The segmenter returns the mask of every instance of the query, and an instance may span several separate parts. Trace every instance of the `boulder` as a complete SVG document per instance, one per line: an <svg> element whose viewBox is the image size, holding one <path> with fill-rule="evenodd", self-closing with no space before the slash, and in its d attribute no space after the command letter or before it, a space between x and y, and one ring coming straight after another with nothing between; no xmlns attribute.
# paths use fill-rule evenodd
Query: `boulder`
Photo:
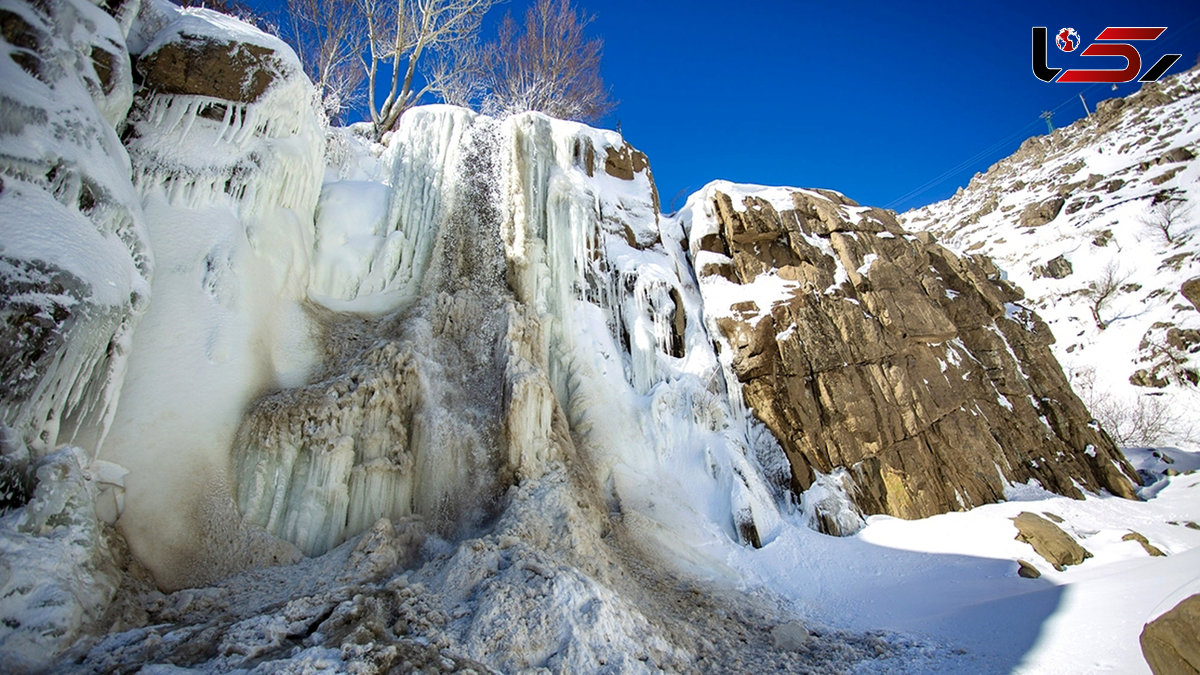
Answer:
<svg viewBox="0 0 1200 675"><path fill-rule="evenodd" d="M221 40L209 37L180 34L177 39L169 41L138 59L137 69L144 79L145 86L155 93L179 95L199 95L240 103L254 103L269 88L283 68L282 62L273 49L259 45Z"/></svg>
<svg viewBox="0 0 1200 675"><path fill-rule="evenodd" d="M1052 564L1059 571L1063 571L1066 566L1080 564L1086 559L1092 557L1091 553L1082 547L1068 534L1052 522L1030 512L1023 512L1013 519L1018 531L1017 540L1031 545L1036 553Z"/></svg>
<svg viewBox="0 0 1200 675"><path fill-rule="evenodd" d="M1181 287L1181 294L1200 312L1200 277L1194 277L1183 283Z"/></svg>
<svg viewBox="0 0 1200 675"><path fill-rule="evenodd" d="M1062 254L1048 261L1044 266L1039 266L1035 268L1035 274L1039 277L1046 277L1056 279L1062 279L1073 273L1073 266Z"/></svg>
<svg viewBox="0 0 1200 675"><path fill-rule="evenodd" d="M1184 600L1167 612L1144 626L1139 638L1143 655L1155 675L1195 675L1200 672L1200 621L1200 594L1195 594Z"/></svg>
<svg viewBox="0 0 1200 675"><path fill-rule="evenodd" d="M1166 553L1149 543L1148 539L1143 535L1135 531L1132 531L1122 537L1122 541L1136 541L1141 545L1148 555L1155 557L1159 557L1166 556Z"/></svg>
<svg viewBox="0 0 1200 675"><path fill-rule="evenodd" d="M1040 578L1041 572L1034 566L1030 563L1024 560L1018 560L1018 577L1034 579Z"/></svg>
<svg viewBox="0 0 1200 675"><path fill-rule="evenodd" d="M1027 228L1039 227L1055 219L1063 208L1066 200L1062 197L1056 197L1040 202L1031 203L1022 211L1019 221L1021 226Z"/></svg>
<svg viewBox="0 0 1200 675"><path fill-rule="evenodd" d="M771 632L773 644L776 649L786 651L797 651L803 649L810 640L810 633L804 625L796 620L775 626Z"/></svg>

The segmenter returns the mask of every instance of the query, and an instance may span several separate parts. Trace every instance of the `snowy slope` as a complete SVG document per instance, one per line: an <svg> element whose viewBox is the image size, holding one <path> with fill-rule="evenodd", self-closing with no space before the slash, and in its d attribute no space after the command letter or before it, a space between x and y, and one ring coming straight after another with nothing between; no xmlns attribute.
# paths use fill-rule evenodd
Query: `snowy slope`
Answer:
<svg viewBox="0 0 1200 675"><path fill-rule="evenodd" d="M1200 275L1200 103L1200 71L1193 70L1145 87L1131 97L1103 102L1092 115L1050 135L1029 139L1013 157L1000 161L949 200L903 214L902 221L909 229L934 231L949 246L961 252L990 255L1026 293L1028 304L1044 317L1058 340L1053 350L1079 392L1111 434L1123 445L1194 444L1196 411L1200 409L1200 312L1180 291L1185 282Z"/></svg>

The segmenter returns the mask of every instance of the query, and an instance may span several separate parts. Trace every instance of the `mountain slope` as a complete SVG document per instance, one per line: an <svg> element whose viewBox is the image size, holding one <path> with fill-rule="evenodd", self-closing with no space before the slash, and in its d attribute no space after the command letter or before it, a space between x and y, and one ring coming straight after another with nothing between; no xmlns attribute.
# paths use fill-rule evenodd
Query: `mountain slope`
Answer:
<svg viewBox="0 0 1200 675"><path fill-rule="evenodd" d="M1101 102L1092 115L1047 136L1031 138L1013 155L977 176L951 199L901 215L905 227L933 231L952 249L991 256L1026 295L1025 304L1043 315L1057 340L1053 350L1075 386L1110 433L1123 445L1185 443L1193 440L1195 411L1200 409L1200 314L1195 280L1200 275L1200 69L1146 85L1133 96Z"/></svg>

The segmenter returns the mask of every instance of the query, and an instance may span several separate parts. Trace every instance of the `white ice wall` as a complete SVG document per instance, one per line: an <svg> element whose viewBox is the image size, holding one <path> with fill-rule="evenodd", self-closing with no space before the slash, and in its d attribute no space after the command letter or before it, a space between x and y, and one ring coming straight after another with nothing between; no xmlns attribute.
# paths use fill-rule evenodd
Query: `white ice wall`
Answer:
<svg viewBox="0 0 1200 675"><path fill-rule="evenodd" d="M311 322L304 308L314 237L312 219L322 179L324 140L321 124L310 104L314 92L288 47L252 34L275 49L283 65L274 84L253 104L228 104L222 121L198 114L214 100L201 96L150 94L130 117L132 172L144 203L150 241L158 263L150 307L134 337L129 371L104 458L129 468L126 510L118 524L133 550L165 587L197 582L251 563L286 558L295 554L241 529L227 473L229 447L247 404L267 389L303 383L316 359ZM241 39L251 28L221 22L205 23L212 14L165 9L157 17L160 36L178 34L181 23L192 33L205 26L215 39Z"/></svg>

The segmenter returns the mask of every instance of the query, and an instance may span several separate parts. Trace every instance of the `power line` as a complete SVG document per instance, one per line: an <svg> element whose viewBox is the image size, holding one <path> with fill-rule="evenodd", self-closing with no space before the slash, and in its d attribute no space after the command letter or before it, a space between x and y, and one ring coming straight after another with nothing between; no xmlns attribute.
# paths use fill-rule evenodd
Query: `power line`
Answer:
<svg viewBox="0 0 1200 675"><path fill-rule="evenodd" d="M1047 120L1060 110L1073 103L1075 97L1069 97L1053 108L1043 112L1013 133L996 142L923 184L888 203L885 208L892 209L909 200L921 195L944 182L952 176L970 167L1026 133L1029 127L1034 125L1040 120ZM1161 43L1164 45L1172 45L1187 36L1187 32L1200 22L1200 17L1196 17L1182 26L1172 31L1168 38ZM1078 96L1082 101L1084 93L1090 93L1101 85L1094 84L1078 92ZM1087 110L1086 100L1083 107Z"/></svg>

